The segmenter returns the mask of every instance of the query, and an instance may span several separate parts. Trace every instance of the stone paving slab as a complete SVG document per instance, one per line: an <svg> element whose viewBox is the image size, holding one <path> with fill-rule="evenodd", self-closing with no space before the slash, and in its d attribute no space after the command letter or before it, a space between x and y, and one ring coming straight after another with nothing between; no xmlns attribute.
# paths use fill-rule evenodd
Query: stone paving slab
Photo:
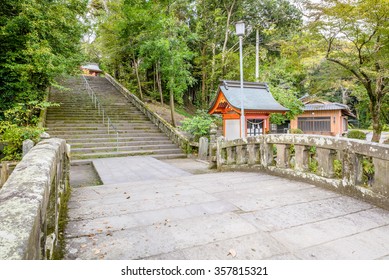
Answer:
<svg viewBox="0 0 389 280"><path fill-rule="evenodd" d="M185 159L186 173L173 171L177 176L140 181L139 177L130 182L74 189L69 206L69 221L66 231L66 259L286 259L389 259L389 211L378 208L368 203L308 184L260 173L229 172L208 174L204 172L197 173L199 163L195 162L192 170L188 167L189 161ZM166 160L159 169L168 170ZM179 168L179 161L175 159L173 169ZM128 167L122 168L123 172L127 172Z"/></svg>
<svg viewBox="0 0 389 280"><path fill-rule="evenodd" d="M132 157L104 158L93 160L93 164L103 183L104 184L113 184L125 182L142 181L153 179L160 179L192 175L190 173L151 157L145 156L134 156Z"/></svg>

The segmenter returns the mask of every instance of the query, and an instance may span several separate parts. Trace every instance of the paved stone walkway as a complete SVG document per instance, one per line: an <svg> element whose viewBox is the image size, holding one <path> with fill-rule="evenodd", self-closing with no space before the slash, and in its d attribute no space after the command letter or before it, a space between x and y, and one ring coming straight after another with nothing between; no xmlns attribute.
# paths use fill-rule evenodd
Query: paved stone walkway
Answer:
<svg viewBox="0 0 389 280"><path fill-rule="evenodd" d="M260 173L233 172L190 175L200 173L202 163L188 159L162 162L148 158L130 159L105 159L100 162L102 169L97 168L101 178L110 173L117 163L124 173L128 173L130 182L109 184L99 186L78 188L74 189L69 206L69 222L66 232L66 259L334 259L389 259L389 212L367 203L320 188L313 185L289 180ZM127 175L112 174L107 180L122 179ZM148 162L153 166L160 164L154 172L146 166ZM183 167L187 171L179 170L179 166Z"/></svg>
<svg viewBox="0 0 389 280"><path fill-rule="evenodd" d="M183 176L187 176L192 174L163 162L152 157L143 156L135 156L133 157L111 158L97 159L93 160L93 164L103 184L113 184L138 181L143 181L153 179L162 179Z"/></svg>

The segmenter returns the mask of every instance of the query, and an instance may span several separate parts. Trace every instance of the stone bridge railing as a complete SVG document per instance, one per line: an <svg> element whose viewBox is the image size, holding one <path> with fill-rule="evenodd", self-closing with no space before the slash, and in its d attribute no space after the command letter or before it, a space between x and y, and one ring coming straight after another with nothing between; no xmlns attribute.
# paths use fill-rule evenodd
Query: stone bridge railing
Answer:
<svg viewBox="0 0 389 280"><path fill-rule="evenodd" d="M274 174L296 179L299 179L326 186L343 193L351 195L367 200L383 207L389 208L389 145L373 143L364 141L342 138L306 135L282 134L280 135L267 135L231 141L225 141L220 137L213 146L212 159L219 170L263 170Z"/></svg>
<svg viewBox="0 0 389 280"><path fill-rule="evenodd" d="M61 249L61 242L59 242L59 231L63 221L63 212L66 207L66 199L69 189L69 149L64 140L54 138L41 141L27 153L16 167L0 191L0 260L20 259L55 259Z"/></svg>
<svg viewBox="0 0 389 280"><path fill-rule="evenodd" d="M165 120L148 108L148 106L136 96L118 82L109 74L105 73L106 79L118 90L133 104L142 112L165 134L186 153L191 153L192 151L197 149L198 145L197 143L191 143L188 138L183 135L175 128Z"/></svg>

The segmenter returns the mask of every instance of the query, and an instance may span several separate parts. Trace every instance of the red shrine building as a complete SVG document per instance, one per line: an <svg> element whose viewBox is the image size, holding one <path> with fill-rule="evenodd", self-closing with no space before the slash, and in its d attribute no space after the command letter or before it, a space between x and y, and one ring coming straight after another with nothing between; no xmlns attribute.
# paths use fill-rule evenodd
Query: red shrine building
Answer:
<svg viewBox="0 0 389 280"><path fill-rule="evenodd" d="M88 64L81 66L81 68L83 72L84 75L93 76L99 76L104 72L98 67L100 66L96 63L88 63Z"/></svg>
<svg viewBox="0 0 389 280"><path fill-rule="evenodd" d="M285 113L288 109L279 104L272 95L266 83L244 82L243 87L243 91L241 89L239 81L221 81L216 97L208 112L210 114L221 114L223 119L223 136L228 140L242 138L241 132L241 123L240 119L241 113L241 108L242 92L243 92L243 103L245 122L245 134L243 138L268 133L270 128L269 118L271 113Z"/></svg>

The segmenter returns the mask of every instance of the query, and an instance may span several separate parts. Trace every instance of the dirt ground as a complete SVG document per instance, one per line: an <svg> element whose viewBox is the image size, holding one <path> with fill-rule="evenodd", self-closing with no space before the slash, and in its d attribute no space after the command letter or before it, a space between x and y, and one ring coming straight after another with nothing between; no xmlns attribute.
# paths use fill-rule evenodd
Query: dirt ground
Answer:
<svg viewBox="0 0 389 280"><path fill-rule="evenodd" d="M149 108L160 116L164 119L170 123L171 123L171 114L170 107L167 105L166 104L162 105L160 103L154 102L148 102L146 103ZM176 112L175 112L174 116L175 115L176 124L178 127L181 123L186 117Z"/></svg>

